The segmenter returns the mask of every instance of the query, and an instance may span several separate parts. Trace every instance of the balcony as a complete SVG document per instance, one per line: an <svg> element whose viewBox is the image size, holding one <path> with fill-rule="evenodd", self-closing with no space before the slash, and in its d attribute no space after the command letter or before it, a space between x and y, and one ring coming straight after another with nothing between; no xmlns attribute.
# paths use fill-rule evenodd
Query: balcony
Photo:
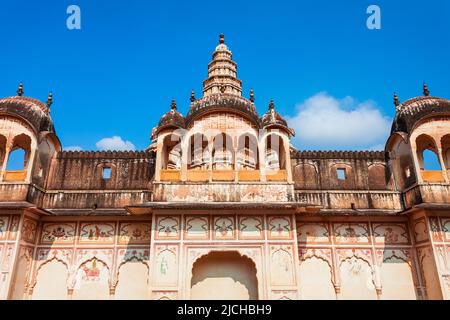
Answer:
<svg viewBox="0 0 450 320"><path fill-rule="evenodd" d="M422 178L424 182L430 182L434 183L439 182L444 182L443 172L440 170L421 170L421 172Z"/></svg>
<svg viewBox="0 0 450 320"><path fill-rule="evenodd" d="M180 181L181 175L181 174L180 170L174 170L166 169L162 169L160 173L160 180L163 181Z"/></svg>
<svg viewBox="0 0 450 320"><path fill-rule="evenodd" d="M25 181L27 173L27 171L25 170L11 170L9 171L5 171L3 179L3 181L8 182L14 182Z"/></svg>

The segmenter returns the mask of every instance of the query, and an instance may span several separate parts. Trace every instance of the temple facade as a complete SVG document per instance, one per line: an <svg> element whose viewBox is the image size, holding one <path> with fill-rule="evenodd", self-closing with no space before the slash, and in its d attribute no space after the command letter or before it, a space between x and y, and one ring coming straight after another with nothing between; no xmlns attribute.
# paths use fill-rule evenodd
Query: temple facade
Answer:
<svg viewBox="0 0 450 320"><path fill-rule="evenodd" d="M21 85L16 96L0 99L0 299L450 299L450 100L431 96L425 84L423 95L402 102L395 96L396 115L384 151L299 151L289 142L295 133L277 111L274 101L268 102L267 112L260 116L257 112L253 90L244 98L231 52L222 35L210 62L201 98L191 93L189 114L181 115L174 100L152 132L149 147L142 151L63 151L51 118L52 95L46 103L25 95ZM8 164L16 152L23 154L23 169L11 170ZM440 170L428 168L424 156L427 152L436 157Z"/></svg>

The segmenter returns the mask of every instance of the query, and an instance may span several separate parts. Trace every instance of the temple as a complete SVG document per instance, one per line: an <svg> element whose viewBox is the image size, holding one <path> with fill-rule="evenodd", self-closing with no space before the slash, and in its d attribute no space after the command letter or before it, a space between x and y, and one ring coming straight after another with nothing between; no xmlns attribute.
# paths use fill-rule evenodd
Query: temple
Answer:
<svg viewBox="0 0 450 320"><path fill-rule="evenodd" d="M253 89L246 98L230 51L222 34L213 53L202 95L190 94L190 110L185 116L177 111L176 101L172 101L152 132L148 148L141 151L63 151L51 118L52 93L45 103L24 95L24 86L20 85L17 95L0 100L0 299L450 299L450 100L431 96L427 86L423 86L423 95L402 102L394 95L396 114L384 151L299 151L289 142L295 133L277 111L276 102L270 101L264 114L258 115ZM24 159L22 168L10 168L10 160L18 155ZM440 168L429 168L426 160L431 154Z"/></svg>

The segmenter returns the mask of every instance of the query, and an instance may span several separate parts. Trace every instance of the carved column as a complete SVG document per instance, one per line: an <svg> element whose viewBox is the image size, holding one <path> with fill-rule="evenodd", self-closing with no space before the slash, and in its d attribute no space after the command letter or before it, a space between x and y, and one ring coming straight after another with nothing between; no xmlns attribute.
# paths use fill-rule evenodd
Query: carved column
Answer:
<svg viewBox="0 0 450 320"><path fill-rule="evenodd" d="M181 144L182 153L181 156L181 181L187 181L188 160L188 154L190 143L190 139L185 139Z"/></svg>
<svg viewBox="0 0 450 320"><path fill-rule="evenodd" d="M155 169L155 181L159 182L161 177L162 156L163 143L163 140L160 135L159 137L158 135L157 143L157 147Z"/></svg>
<svg viewBox="0 0 450 320"><path fill-rule="evenodd" d="M265 138L259 142L258 152L259 158L260 182L264 182L266 181L265 168Z"/></svg>
<svg viewBox="0 0 450 320"><path fill-rule="evenodd" d="M7 142L5 150L5 153L3 165L2 164L0 175L0 181L3 181L5 171L6 171L8 161L10 152L12 147L10 143Z"/></svg>
<svg viewBox="0 0 450 320"><path fill-rule="evenodd" d="M423 183L422 173L420 167L418 158L417 153L417 149L415 145L413 146L411 143L411 149L414 165L416 173L417 182L419 183Z"/></svg>

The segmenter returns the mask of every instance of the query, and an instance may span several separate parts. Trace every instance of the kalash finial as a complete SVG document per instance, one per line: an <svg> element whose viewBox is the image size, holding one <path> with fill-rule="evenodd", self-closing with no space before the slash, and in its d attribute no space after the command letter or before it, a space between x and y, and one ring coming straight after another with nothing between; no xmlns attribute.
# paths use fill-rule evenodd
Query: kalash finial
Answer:
<svg viewBox="0 0 450 320"><path fill-rule="evenodd" d="M52 104L53 102L53 95L51 91L50 91L48 95L47 104L47 106L49 109Z"/></svg>
<svg viewBox="0 0 450 320"><path fill-rule="evenodd" d="M429 90L426 83L424 81L423 86L423 93L425 96L429 96L430 94Z"/></svg>
<svg viewBox="0 0 450 320"><path fill-rule="evenodd" d="M275 108L273 99L271 99L269 105L269 111L274 111Z"/></svg>
<svg viewBox="0 0 450 320"><path fill-rule="evenodd" d="M255 100L254 94L254 90L252 89L250 89L250 101L253 103Z"/></svg>
<svg viewBox="0 0 450 320"><path fill-rule="evenodd" d="M397 93L394 93L394 104L397 108L398 107L400 103L399 104L399 99Z"/></svg>
<svg viewBox="0 0 450 320"><path fill-rule="evenodd" d="M17 92L18 97L19 96L22 96L23 94L23 85L22 81L19 85Z"/></svg>
<svg viewBox="0 0 450 320"><path fill-rule="evenodd" d="M171 109L172 111L176 111L177 108L175 99L172 99L171 104Z"/></svg>
<svg viewBox="0 0 450 320"><path fill-rule="evenodd" d="M224 42L224 35L222 32L220 35L220 39L219 40L220 44L223 44Z"/></svg>
<svg viewBox="0 0 450 320"><path fill-rule="evenodd" d="M190 99L191 102L194 102L196 100L195 95L194 89L192 89Z"/></svg>

